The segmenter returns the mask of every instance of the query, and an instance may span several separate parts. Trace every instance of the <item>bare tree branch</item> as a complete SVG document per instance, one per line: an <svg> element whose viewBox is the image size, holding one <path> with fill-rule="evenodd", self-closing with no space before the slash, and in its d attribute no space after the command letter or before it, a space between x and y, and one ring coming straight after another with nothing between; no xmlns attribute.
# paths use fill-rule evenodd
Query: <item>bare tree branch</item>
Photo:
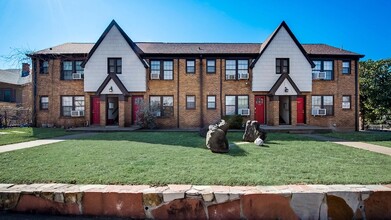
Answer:
<svg viewBox="0 0 391 220"><path fill-rule="evenodd" d="M35 52L36 51L29 49L31 48L14 48L10 47L11 51L8 55L4 55L0 56L0 59L7 63L11 66L18 67L16 68L21 68L21 64L23 63L27 63L31 64L31 58L26 55L31 54Z"/></svg>

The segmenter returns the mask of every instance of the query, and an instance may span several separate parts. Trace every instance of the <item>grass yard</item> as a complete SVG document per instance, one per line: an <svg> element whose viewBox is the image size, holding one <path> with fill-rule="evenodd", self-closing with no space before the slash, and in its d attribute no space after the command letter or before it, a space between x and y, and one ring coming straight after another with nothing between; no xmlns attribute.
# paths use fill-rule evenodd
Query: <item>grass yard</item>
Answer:
<svg viewBox="0 0 391 220"><path fill-rule="evenodd" d="M350 133L333 133L325 134L325 136L327 136L339 138L352 141L357 141L369 143L373 144L387 147L391 147L391 132L352 132Z"/></svg>
<svg viewBox="0 0 391 220"><path fill-rule="evenodd" d="M229 154L214 154L205 148L205 139L200 137L195 132L132 132L128 133L106 133L87 137L81 140L72 140L40 147L9 152L0 154L0 183L31 183L54 182L88 184L149 184L154 185L177 184L192 184L241 185L272 185L306 183L311 184L370 184L391 183L391 157L362 150L350 148L327 142L319 142L302 136L290 134L269 134L266 146L260 147L253 144L240 142L242 133L228 133L229 143L233 143Z"/></svg>
<svg viewBox="0 0 391 220"><path fill-rule="evenodd" d="M12 128L0 129L0 148L2 144L3 145L16 143L34 140L48 138L72 134L73 133L67 132L63 129L59 128L39 128L25 127L23 128Z"/></svg>

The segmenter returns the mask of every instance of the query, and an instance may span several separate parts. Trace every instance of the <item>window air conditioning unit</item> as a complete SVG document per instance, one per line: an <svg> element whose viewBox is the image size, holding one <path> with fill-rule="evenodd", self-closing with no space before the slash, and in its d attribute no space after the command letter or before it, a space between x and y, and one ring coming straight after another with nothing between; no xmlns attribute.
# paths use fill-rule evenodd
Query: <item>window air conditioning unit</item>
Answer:
<svg viewBox="0 0 391 220"><path fill-rule="evenodd" d="M227 78L230 79L235 79L235 75L228 75Z"/></svg>
<svg viewBox="0 0 391 220"><path fill-rule="evenodd" d="M249 74L247 73L241 73L243 74L239 74L239 79L248 79L249 78Z"/></svg>
<svg viewBox="0 0 391 220"><path fill-rule="evenodd" d="M318 115L322 116L326 115L326 109L312 109L312 115L317 116Z"/></svg>
<svg viewBox="0 0 391 220"><path fill-rule="evenodd" d="M321 79L326 79L326 72L318 72L318 77L316 78Z"/></svg>
<svg viewBox="0 0 391 220"><path fill-rule="evenodd" d="M82 79L82 74L79 72L75 73L72 74L72 79Z"/></svg>
<svg viewBox="0 0 391 220"><path fill-rule="evenodd" d="M151 79L160 79L159 74L151 74Z"/></svg>
<svg viewBox="0 0 391 220"><path fill-rule="evenodd" d="M245 116L249 116L250 114L250 109L239 109L239 114Z"/></svg>
<svg viewBox="0 0 391 220"><path fill-rule="evenodd" d="M71 111L71 117L79 117L84 116L84 111Z"/></svg>

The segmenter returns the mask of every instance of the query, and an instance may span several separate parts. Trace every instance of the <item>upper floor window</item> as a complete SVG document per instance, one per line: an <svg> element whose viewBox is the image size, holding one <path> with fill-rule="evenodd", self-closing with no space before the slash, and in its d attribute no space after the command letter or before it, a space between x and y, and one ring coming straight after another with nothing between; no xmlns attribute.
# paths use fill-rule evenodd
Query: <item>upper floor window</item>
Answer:
<svg viewBox="0 0 391 220"><path fill-rule="evenodd" d="M278 74L289 73L289 58L276 58L276 74Z"/></svg>
<svg viewBox="0 0 391 220"><path fill-rule="evenodd" d="M150 96L150 109L156 117L168 117L173 116L173 96Z"/></svg>
<svg viewBox="0 0 391 220"><path fill-rule="evenodd" d="M64 80L80 79L84 78L84 69L81 65L83 61L64 61L63 60L62 65L61 79Z"/></svg>
<svg viewBox="0 0 391 220"><path fill-rule="evenodd" d="M226 115L230 115L241 114L242 110L250 109L249 108L249 97L246 95L241 95L237 96L226 96L225 104L226 110Z"/></svg>
<svg viewBox="0 0 391 220"><path fill-rule="evenodd" d="M321 60L315 60L314 63L316 66L313 68L312 73L312 78L315 79L329 80L333 80L333 61Z"/></svg>
<svg viewBox="0 0 391 220"><path fill-rule="evenodd" d="M174 80L173 79L173 61L171 60L166 60L162 61L158 60L153 60L150 62L151 70L151 74L150 78L153 79Z"/></svg>
<svg viewBox="0 0 391 220"><path fill-rule="evenodd" d="M195 60L186 60L186 72L189 73L195 73Z"/></svg>
<svg viewBox="0 0 391 220"><path fill-rule="evenodd" d="M61 112L62 116L71 117L69 116L76 117L80 117L84 116L84 107L85 103L84 100L84 96L62 96L61 99Z"/></svg>
<svg viewBox="0 0 391 220"><path fill-rule="evenodd" d="M232 80L239 79L248 78L248 60L226 60L226 80Z"/></svg>
<svg viewBox="0 0 391 220"><path fill-rule="evenodd" d="M351 71L350 68L351 70L350 65L350 61L343 61L342 64L342 74L350 74Z"/></svg>
<svg viewBox="0 0 391 220"><path fill-rule="evenodd" d="M15 102L15 91L13 89L7 88L0 88L0 101L5 102Z"/></svg>
<svg viewBox="0 0 391 220"><path fill-rule="evenodd" d="M48 71L49 63L50 62L41 60L40 63L40 74L48 74Z"/></svg>
<svg viewBox="0 0 391 220"><path fill-rule="evenodd" d="M108 73L111 74L111 73L116 74L121 74L122 72L122 58L108 58Z"/></svg>
<svg viewBox="0 0 391 220"><path fill-rule="evenodd" d="M314 115L329 115L327 116L333 115L334 104L333 100L333 96L312 96L312 114ZM314 114L317 113L319 114ZM325 114L324 113L325 110Z"/></svg>
<svg viewBox="0 0 391 220"><path fill-rule="evenodd" d="M40 99L40 110L48 110L49 104L49 100L48 96L41 96Z"/></svg>
<svg viewBox="0 0 391 220"><path fill-rule="evenodd" d="M207 73L215 73L216 71L216 62L213 58L213 61L212 59L208 59L207 62Z"/></svg>

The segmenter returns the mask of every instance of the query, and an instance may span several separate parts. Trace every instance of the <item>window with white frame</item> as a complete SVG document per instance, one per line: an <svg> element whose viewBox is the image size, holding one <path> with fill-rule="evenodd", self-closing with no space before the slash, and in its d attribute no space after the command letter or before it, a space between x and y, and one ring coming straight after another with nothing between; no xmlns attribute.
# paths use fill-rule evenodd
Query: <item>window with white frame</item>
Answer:
<svg viewBox="0 0 391 220"><path fill-rule="evenodd" d="M216 109L216 96L212 95L208 95L210 96L207 96L207 109Z"/></svg>
<svg viewBox="0 0 391 220"><path fill-rule="evenodd" d="M333 112L334 106L333 96L312 96L312 109L326 109L326 115L330 116L334 114Z"/></svg>
<svg viewBox="0 0 391 220"><path fill-rule="evenodd" d="M61 112L62 116L70 117L72 115L72 111L84 111L84 104L85 104L84 100L84 96L62 96L61 99ZM79 115L82 116L82 114Z"/></svg>
<svg viewBox="0 0 391 220"><path fill-rule="evenodd" d="M342 109L350 109L351 107L351 96L347 95L343 95L345 96L342 96Z"/></svg>

